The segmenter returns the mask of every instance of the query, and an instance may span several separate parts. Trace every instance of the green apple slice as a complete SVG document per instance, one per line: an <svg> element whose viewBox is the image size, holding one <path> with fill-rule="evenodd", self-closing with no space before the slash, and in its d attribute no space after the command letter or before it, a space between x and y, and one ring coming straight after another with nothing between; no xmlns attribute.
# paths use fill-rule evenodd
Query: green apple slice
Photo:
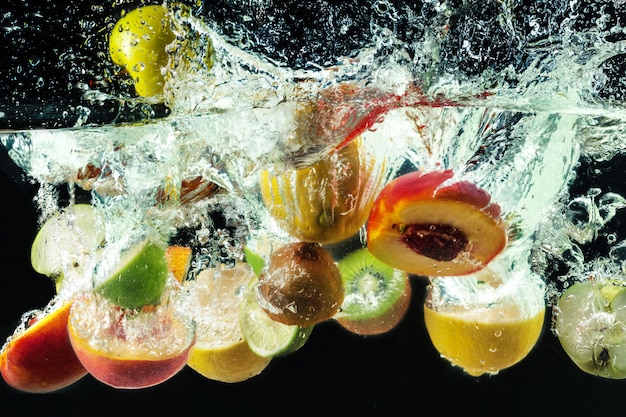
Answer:
<svg viewBox="0 0 626 417"><path fill-rule="evenodd" d="M148 239L122 253L119 262L113 270L104 281L96 286L95 291L114 304L124 308L137 309L145 306L158 304L165 287L169 274L164 247Z"/></svg>
<svg viewBox="0 0 626 417"><path fill-rule="evenodd" d="M94 207L88 204L75 204L61 210L46 220L38 232L31 246L31 263L34 270L55 280L59 289L61 281L65 275L82 276L94 267L99 257L104 239L104 233L102 229L96 226L95 211Z"/></svg>
<svg viewBox="0 0 626 417"><path fill-rule="evenodd" d="M587 373L613 379L622 379L626 377L626 288L609 284L604 285L591 281L577 283L569 287L558 300L555 330L561 344L568 355L577 366ZM606 288L607 285L618 288Z"/></svg>
<svg viewBox="0 0 626 417"><path fill-rule="evenodd" d="M303 346L309 338L314 326L304 327L297 325L289 325L278 322L271 319L258 303L256 295L256 285L259 281L255 279L246 289L239 311L240 326L243 334L251 350L258 355L264 357L270 357L283 356L294 352Z"/></svg>

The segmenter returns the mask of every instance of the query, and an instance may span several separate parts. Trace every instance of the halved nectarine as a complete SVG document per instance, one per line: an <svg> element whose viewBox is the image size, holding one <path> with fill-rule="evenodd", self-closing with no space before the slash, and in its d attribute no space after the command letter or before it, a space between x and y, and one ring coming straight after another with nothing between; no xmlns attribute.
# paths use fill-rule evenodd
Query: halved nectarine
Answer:
<svg viewBox="0 0 626 417"><path fill-rule="evenodd" d="M67 301L55 306L51 302L49 311L44 310L22 324L10 338L0 353L0 371L6 383L17 390L34 393L44 393L59 390L72 384L88 373L76 356L68 338L67 325L71 302Z"/></svg>
<svg viewBox="0 0 626 417"><path fill-rule="evenodd" d="M377 197L368 220L367 231L367 247L377 258L394 267L417 275L434 276L446 276L463 275L480 270L505 248L507 239L505 226L500 218L500 207L492 201L487 192L468 181L447 182L454 177L451 170L429 172L417 171L402 175L390 182Z"/></svg>
<svg viewBox="0 0 626 417"><path fill-rule="evenodd" d="M192 319L178 313L170 303L163 303L153 308L142 311L118 308L94 292L77 297L71 309L67 326L70 340L76 354L82 364L95 379L115 388L134 389L150 387L161 383L177 374L186 364L189 351L195 340L195 326Z"/></svg>

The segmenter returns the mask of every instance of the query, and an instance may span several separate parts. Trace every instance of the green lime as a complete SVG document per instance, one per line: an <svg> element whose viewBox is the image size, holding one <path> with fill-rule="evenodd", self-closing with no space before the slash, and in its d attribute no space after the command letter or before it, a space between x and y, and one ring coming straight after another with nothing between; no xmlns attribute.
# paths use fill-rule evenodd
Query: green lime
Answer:
<svg viewBox="0 0 626 417"><path fill-rule="evenodd" d="M31 263L34 270L55 280L58 288L64 276L68 275L83 276L93 268L97 262L104 238L104 233L101 228L96 227L95 210L90 204L75 204L62 209L46 220L38 232L31 246Z"/></svg>
<svg viewBox="0 0 626 417"><path fill-rule="evenodd" d="M243 297L239 312L240 326L243 334L251 350L258 355L264 357L268 357L283 356L296 351L304 345L310 336L314 327L315 326L303 327L296 325L289 325L278 322L270 318L258 303L256 295L256 285L258 281L254 280L247 288Z"/></svg>
<svg viewBox="0 0 626 417"><path fill-rule="evenodd" d="M121 254L120 261L104 281L95 287L97 292L114 304L125 308L136 309L144 306L158 304L165 287L169 272L164 247L148 239Z"/></svg>

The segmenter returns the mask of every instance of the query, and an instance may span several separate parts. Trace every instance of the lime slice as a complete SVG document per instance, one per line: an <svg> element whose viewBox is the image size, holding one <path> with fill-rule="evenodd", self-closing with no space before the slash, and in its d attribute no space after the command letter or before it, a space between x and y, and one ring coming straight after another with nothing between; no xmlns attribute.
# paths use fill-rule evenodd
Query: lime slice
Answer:
<svg viewBox="0 0 626 417"><path fill-rule="evenodd" d="M31 263L34 270L59 282L64 276L69 274L82 275L95 265L104 237L103 231L95 226L95 209L89 204L76 204L63 209L56 213L45 222L38 232L31 247Z"/></svg>
<svg viewBox="0 0 626 417"><path fill-rule="evenodd" d="M265 312L257 301L256 294L256 285L258 281L254 280L247 288L242 301L239 312L240 326L243 334L251 350L261 357L268 357L283 356L296 351L304 345L310 336L314 326L304 327L296 325L288 325L272 320Z"/></svg>
<svg viewBox="0 0 626 417"><path fill-rule="evenodd" d="M169 271L164 248L148 239L123 253L117 266L104 282L96 286L96 291L115 305L132 309L140 308L144 306L158 304L168 278Z"/></svg>

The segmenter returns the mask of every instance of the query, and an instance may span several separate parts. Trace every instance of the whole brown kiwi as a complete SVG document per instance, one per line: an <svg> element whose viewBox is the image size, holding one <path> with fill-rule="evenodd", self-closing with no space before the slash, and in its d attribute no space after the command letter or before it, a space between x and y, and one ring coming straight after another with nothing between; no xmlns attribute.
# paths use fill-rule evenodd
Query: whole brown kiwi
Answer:
<svg viewBox="0 0 626 417"><path fill-rule="evenodd" d="M268 268L263 272L259 280L259 301L261 306L272 319L285 324L306 327L330 319L337 313L343 302L344 292L341 275L330 252L317 243L311 242L295 242L286 244L274 251L270 257Z"/></svg>

